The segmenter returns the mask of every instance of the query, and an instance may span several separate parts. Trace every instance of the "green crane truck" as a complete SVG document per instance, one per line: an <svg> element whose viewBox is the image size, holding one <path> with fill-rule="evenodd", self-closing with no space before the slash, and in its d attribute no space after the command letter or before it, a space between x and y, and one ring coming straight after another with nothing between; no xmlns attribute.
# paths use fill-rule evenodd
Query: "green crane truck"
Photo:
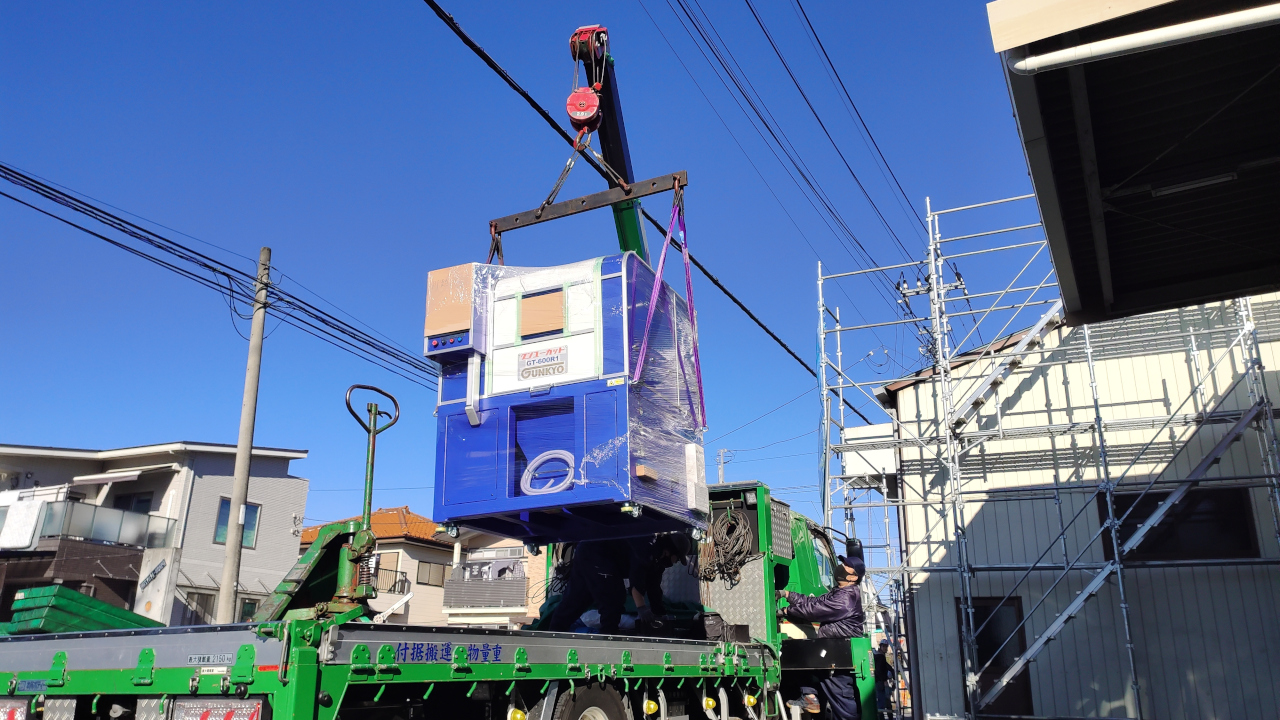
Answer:
<svg viewBox="0 0 1280 720"><path fill-rule="evenodd" d="M801 676L844 668L855 673L866 719L875 717L870 640L819 640L811 628L778 621L775 588L817 595L830 587L835 552L825 531L771 495L765 485L752 482L711 486L712 515L736 512L735 521L748 525L751 540L734 577L694 578L702 607L719 614L726 632L712 640L375 624L365 601L377 594L365 561L373 539L359 519L326 526L251 623L0 637L0 720L107 720L202 720L475 718L485 720L707 720L763 720L790 716L786 704ZM716 550L703 541L700 555L710 557ZM667 573L687 572L679 564Z"/></svg>

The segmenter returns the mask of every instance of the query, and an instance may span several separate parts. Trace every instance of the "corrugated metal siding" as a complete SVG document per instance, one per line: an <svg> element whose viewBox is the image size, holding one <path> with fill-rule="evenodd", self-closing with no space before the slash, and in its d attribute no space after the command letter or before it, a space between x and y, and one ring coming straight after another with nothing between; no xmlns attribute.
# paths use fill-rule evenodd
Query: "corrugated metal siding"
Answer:
<svg viewBox="0 0 1280 720"><path fill-rule="evenodd" d="M1126 568L1144 716L1161 718L1276 717L1280 712L1280 622L1274 610L1280 600L1280 569L1273 565L1202 568ZM1103 417L1108 421L1247 407L1250 399L1242 386L1226 394L1243 369L1239 353L1219 365L1206 384L1204 406L1197 397L1178 408L1197 382L1187 339L1167 335L1196 328L1225 328L1236 322L1232 307L1223 303L1091 326ZM958 594L953 525L944 501L944 480L939 463L929 452L907 446L900 451L904 500L940 503L903 508L900 515L909 544L908 565L941 568L914 576L919 673L916 700L927 713L964 714L963 682L955 605ZM1029 668L1035 714L1098 717L1135 715L1116 581L1112 579ZM1025 368L1016 372L972 428L1010 428L1092 421L1094 413L1081 329L1059 328L1045 343L1051 359L1072 364ZM1099 483L1095 437L1087 433L988 442L965 458L961 468L965 490ZM1058 508L1051 499L964 503L972 564L1031 563L1050 545L1044 562L1063 563ZM1231 427L1223 424L1107 433L1112 479L1126 482L1182 478ZM1038 612L1030 612L1058 575L1038 570L1019 588L1029 644L1089 580L1084 572L1074 572L1049 595ZM934 383L922 382L898 392L898 418L916 436L938 435L939 400ZM1067 553L1074 558L1101 527L1092 492L1063 493L1061 510L1067 522L1079 510L1081 518L1067 530ZM1280 359L1280 302L1272 295L1255 299L1254 309L1267 368ZM1261 452L1254 433L1228 450L1211 477L1261 473ZM1280 558L1266 490L1250 491L1262 556ZM974 596L1003 597L1022 573L981 572L973 579ZM1226 332L1196 339L1203 373L1235 335ZM1103 562L1101 542L1086 550L1082 562ZM1276 372L1265 373L1271 397L1280 398ZM1150 441L1140 461L1127 466Z"/></svg>

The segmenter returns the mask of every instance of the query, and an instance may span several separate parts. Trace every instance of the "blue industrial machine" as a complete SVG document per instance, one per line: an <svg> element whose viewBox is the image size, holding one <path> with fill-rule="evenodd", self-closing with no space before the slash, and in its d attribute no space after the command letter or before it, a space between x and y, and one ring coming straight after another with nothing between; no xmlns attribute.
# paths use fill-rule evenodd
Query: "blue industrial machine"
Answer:
<svg viewBox="0 0 1280 720"><path fill-rule="evenodd" d="M429 273L425 353L440 363L434 520L450 527L467 527L536 543L625 537L704 527L708 508L702 443L701 390L695 370L696 341L685 301L666 282L654 293L655 272L633 252L550 268L523 268L473 263ZM657 297L650 320L650 297Z"/></svg>

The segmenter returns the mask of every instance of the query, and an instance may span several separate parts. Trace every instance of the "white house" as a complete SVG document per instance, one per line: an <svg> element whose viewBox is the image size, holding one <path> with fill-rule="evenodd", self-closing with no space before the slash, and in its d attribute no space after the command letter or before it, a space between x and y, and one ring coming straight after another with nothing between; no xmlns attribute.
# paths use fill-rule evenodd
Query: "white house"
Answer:
<svg viewBox="0 0 1280 720"><path fill-rule="evenodd" d="M212 623L223 562L235 452L235 446L209 443L176 442L129 448L101 450L0 445L0 618L7 618L14 592L25 587L61 583L170 625ZM237 614L246 618L280 581L296 560L309 481L289 474L289 462L307 457L305 450L253 448Z"/></svg>

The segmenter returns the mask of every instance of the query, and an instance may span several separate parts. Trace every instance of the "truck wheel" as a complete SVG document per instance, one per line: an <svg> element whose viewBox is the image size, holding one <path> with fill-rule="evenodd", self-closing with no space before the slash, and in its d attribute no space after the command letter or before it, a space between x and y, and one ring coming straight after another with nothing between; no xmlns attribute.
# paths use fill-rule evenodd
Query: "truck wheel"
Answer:
<svg viewBox="0 0 1280 720"><path fill-rule="evenodd" d="M559 699L552 720L630 720L625 710L620 693L612 686L596 682L578 689L573 693L565 692Z"/></svg>

